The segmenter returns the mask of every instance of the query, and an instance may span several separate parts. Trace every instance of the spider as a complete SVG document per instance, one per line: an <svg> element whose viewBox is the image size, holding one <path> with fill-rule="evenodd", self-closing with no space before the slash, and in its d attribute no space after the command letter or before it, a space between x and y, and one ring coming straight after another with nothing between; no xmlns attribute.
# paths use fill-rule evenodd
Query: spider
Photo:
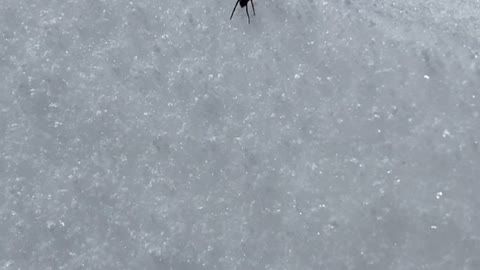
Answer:
<svg viewBox="0 0 480 270"><path fill-rule="evenodd" d="M248 23L250 24L250 19L248 9L248 5L247 5L249 1L250 1L253 9L253 13L255 17L255 9L254 5L253 0L238 0L237 1L231 15L230 20L232 19L233 15L238 4L240 3L240 7L246 7L246 11L248 19Z"/></svg>

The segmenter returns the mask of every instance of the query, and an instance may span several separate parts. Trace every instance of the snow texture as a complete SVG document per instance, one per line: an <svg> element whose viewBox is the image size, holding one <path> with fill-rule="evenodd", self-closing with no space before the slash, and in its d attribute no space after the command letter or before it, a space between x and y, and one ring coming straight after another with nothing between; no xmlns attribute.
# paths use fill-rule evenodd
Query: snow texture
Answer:
<svg viewBox="0 0 480 270"><path fill-rule="evenodd" d="M480 270L480 2L476 0L331 0L255 0L256 14L248 25L245 9L237 8L232 20L228 20L236 0L117 0L0 0L0 269L164 269L187 270L198 269L453 270Z"/></svg>

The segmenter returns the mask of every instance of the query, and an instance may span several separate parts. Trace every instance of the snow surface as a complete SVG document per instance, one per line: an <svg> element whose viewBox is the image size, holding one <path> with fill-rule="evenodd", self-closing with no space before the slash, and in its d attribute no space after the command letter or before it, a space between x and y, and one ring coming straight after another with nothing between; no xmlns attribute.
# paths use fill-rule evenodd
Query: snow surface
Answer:
<svg viewBox="0 0 480 270"><path fill-rule="evenodd" d="M236 0L140 0L136 1L76 0L0 0L0 269L201 269L452 270L480 270L480 2L476 0L359 0L329 1L313 0L255 1L256 15L248 25L245 10L238 7L232 21L228 20Z"/></svg>

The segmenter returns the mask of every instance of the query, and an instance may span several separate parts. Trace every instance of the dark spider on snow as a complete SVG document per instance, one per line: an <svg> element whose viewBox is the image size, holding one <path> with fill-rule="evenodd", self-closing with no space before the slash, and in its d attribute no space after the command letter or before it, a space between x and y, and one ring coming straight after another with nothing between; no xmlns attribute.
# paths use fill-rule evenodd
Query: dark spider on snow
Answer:
<svg viewBox="0 0 480 270"><path fill-rule="evenodd" d="M249 1L250 1L253 9L253 13L255 17L255 8L253 2L253 0L239 0L236 3L231 15L230 20L232 19L233 15L238 4L240 3L240 7L246 7L246 11L248 19L248 23L250 24L250 19L248 9L248 5L247 5Z"/></svg>

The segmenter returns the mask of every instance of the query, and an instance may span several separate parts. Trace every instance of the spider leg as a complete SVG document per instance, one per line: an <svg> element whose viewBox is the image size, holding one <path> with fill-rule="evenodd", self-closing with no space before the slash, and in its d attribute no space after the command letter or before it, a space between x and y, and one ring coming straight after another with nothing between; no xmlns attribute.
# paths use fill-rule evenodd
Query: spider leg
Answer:
<svg viewBox="0 0 480 270"><path fill-rule="evenodd" d="M230 20L232 19L234 12L237 6L240 1L241 0L238 0L235 5L231 15Z"/></svg>
<svg viewBox="0 0 480 270"><path fill-rule="evenodd" d="M249 0L251 1L252 9L253 7L253 13L255 17L255 9L254 5L253 0Z"/></svg>
<svg viewBox="0 0 480 270"><path fill-rule="evenodd" d="M248 9L248 5L244 6L246 7L246 11L248 19L248 23L250 24L250 19Z"/></svg>

